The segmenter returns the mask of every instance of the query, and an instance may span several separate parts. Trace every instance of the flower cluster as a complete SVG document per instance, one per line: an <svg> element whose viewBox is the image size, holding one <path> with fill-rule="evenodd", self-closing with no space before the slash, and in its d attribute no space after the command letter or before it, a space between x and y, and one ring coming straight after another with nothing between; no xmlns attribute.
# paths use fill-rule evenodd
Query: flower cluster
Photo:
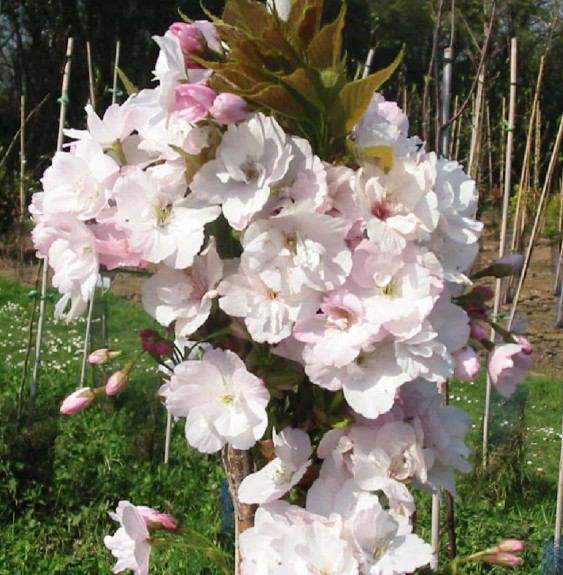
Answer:
<svg viewBox="0 0 563 575"><path fill-rule="evenodd" d="M187 443L205 453L254 448L257 470L244 479L234 496L243 504L259 504L255 524L240 536L241 573L397 574L411 572L431 561L431 548L412 532L413 499L407 485L455 491L454 471L470 471L464 440L470 421L463 411L443 405L436 385L455 375L463 379L477 375L475 344L493 347L482 331L487 318L482 289L467 291L482 225L474 219L478 198L475 185L459 164L425 151L420 140L409 137L407 116L377 92L356 106L349 117L332 123L332 138L318 136L262 102L263 92L241 97L228 62L236 60L238 51L218 22L174 23L163 37L154 38L161 49L154 72L157 86L131 95L124 104L111 106L101 118L88 106L88 129L66 131L75 140L54 158L31 205L36 224L33 235L39 257L48 257L61 298L55 313L71 318L82 312L93 295L99 269L142 268L152 275L143 286L142 301L147 312L176 336L174 345L155 332L142 334L143 349L160 361L167 379L158 392L171 416L184 419ZM529 347L506 336L508 342L490 357L491 376L504 393L529 367ZM119 558L115 573L134 564L123 549L139 547L120 543L134 522L132 541L149 539L136 510L126 506L122 530L105 542ZM89 404L98 393L83 387L62 410L71 414ZM116 394L128 380L132 363L110 377L105 393ZM279 30L291 24L292 15L273 12ZM107 349L91 356L92 364L114 359ZM303 495L300 505L282 500L291 491ZM307 59L320 58L310 41ZM146 545L138 565L149 565ZM335 116L345 105L323 108Z"/></svg>

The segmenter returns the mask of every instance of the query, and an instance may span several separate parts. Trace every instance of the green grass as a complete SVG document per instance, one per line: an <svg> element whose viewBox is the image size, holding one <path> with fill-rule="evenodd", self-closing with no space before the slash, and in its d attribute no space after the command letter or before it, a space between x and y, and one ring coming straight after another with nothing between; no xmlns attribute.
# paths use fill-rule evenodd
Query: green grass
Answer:
<svg viewBox="0 0 563 575"><path fill-rule="evenodd" d="M223 474L215 456L204 456L187 447L180 421L175 425L170 465L163 465L165 412L155 399L159 383L151 360L141 360L129 386L114 400L105 400L70 418L57 413L61 400L78 386L85 324L83 317L68 324L52 320L53 303L49 301L34 427L17 427L16 416L27 332L33 301L16 282L0 280L0 497L0 575L61 574L109 574L114 560L102 544L103 536L116 530L107 513L122 499L168 511L207 536L214 537L219 529L219 492ZM527 543L522 574L541 574L542 545L549 544L553 537L560 444L562 381L532 376L510 402L494 394L491 440L494 451L487 472L481 470L479 452L475 456L475 472L458 478L458 495L455 499L458 550L463 555L494 545L502 538L520 538ZM105 296L108 309L110 343L132 351L139 346L138 330L155 326L140 307L123 301L110 294ZM193 575L219 572L205 557L184 549L155 550L150 574L184 573ZM468 410L474 422L469 441L479 451L484 380L471 384L451 383L451 403ZM430 497L419 493L418 532L429 540ZM500 568L483 565L468 566L466 574L501 573ZM22 418L25 422L29 376L24 389ZM94 342L100 344L100 325L95 323ZM90 371L87 378L100 382L100 376ZM444 520L443 549L448 547Z"/></svg>
<svg viewBox="0 0 563 575"><path fill-rule="evenodd" d="M191 527L212 538L219 529L219 495L223 474L216 457L202 455L186 446L181 423L175 424L170 465L163 465L165 412L155 399L159 382L150 360L140 362L127 389L115 399L96 403L83 412L70 417L61 416L58 411L62 399L78 386L86 320L79 318L69 324L53 321L53 303L48 301L38 398L33 427L17 426L17 398L25 353L26 333L34 301L16 283L1 280L0 286L0 422L0 575L28 575L38 573L109 573L114 560L102 544L103 536L116 531L116 525L107 515L122 498L172 513ZM109 294L107 301L109 312L108 334L111 342L125 342L125 349L139 348L139 329L153 326L152 322L138 306L122 302ZM209 560L195 552L178 549L163 551L156 549L150 573L179 573L202 574L219 572ZM25 387L22 418L25 423L29 383ZM93 374L89 372L87 382L91 382Z"/></svg>

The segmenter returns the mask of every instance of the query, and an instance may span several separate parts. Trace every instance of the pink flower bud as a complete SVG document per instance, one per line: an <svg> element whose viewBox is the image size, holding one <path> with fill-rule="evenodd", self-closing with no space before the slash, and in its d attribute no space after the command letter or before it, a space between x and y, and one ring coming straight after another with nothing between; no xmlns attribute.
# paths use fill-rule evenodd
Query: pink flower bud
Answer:
<svg viewBox="0 0 563 575"><path fill-rule="evenodd" d="M185 55L196 54L196 55L201 53L206 45L206 42L203 34L195 25L182 22L175 22L169 27L169 31L179 40L182 51Z"/></svg>
<svg viewBox="0 0 563 575"><path fill-rule="evenodd" d="M480 341L486 339L488 334L487 331L481 324L474 320L470 320L469 324L470 326L470 337L475 340Z"/></svg>
<svg viewBox="0 0 563 575"><path fill-rule="evenodd" d="M508 539L503 541L493 548L471 555L468 559L471 560L482 561L490 564L508 567L515 567L520 566L522 562L521 558L515 555L514 553L518 553L524 550L524 545L521 541L513 539Z"/></svg>
<svg viewBox="0 0 563 575"><path fill-rule="evenodd" d="M178 522L175 518L168 514L159 512L152 508L144 506L135 506L149 529L164 529L170 531L176 531L178 528Z"/></svg>
<svg viewBox="0 0 563 575"><path fill-rule="evenodd" d="M125 387L129 381L130 368L127 366L118 371L112 374L108 379L106 383L105 390L107 395L114 395L121 391Z"/></svg>
<svg viewBox="0 0 563 575"><path fill-rule="evenodd" d="M522 552L525 547L523 542L519 540L515 539L508 539L501 541L497 547L498 550L502 552Z"/></svg>
<svg viewBox="0 0 563 575"><path fill-rule="evenodd" d="M481 369L481 363L477 354L473 348L466 346L451 355L455 362L454 377L464 382L474 381L479 376Z"/></svg>
<svg viewBox="0 0 563 575"><path fill-rule="evenodd" d="M529 341L528 339L523 336L515 336L516 342L520 345L522 346L522 352L526 355L530 355L533 351L533 346Z"/></svg>
<svg viewBox="0 0 563 575"><path fill-rule="evenodd" d="M88 362L93 365L102 365L110 361L115 358L119 357L123 353L120 351L112 351L108 349L104 348L93 351L88 358Z"/></svg>
<svg viewBox="0 0 563 575"><path fill-rule="evenodd" d="M519 273L523 266L525 259L523 254L511 253L503 256L494 261L491 265L490 268L491 275L498 278L516 274Z"/></svg>
<svg viewBox="0 0 563 575"><path fill-rule="evenodd" d="M231 124L243 121L247 117L246 105L246 101L237 95L225 92L218 95L209 110L212 116L219 122L223 124Z"/></svg>
<svg viewBox="0 0 563 575"><path fill-rule="evenodd" d="M207 115L217 95L215 91L208 87L200 84L182 84L176 87L175 96L176 105L175 108L178 112L178 116L186 121L194 123L203 120Z"/></svg>
<svg viewBox="0 0 563 575"><path fill-rule="evenodd" d="M473 288L471 292L473 295L477 297L479 301L483 303L483 302L488 301L494 298L494 292L492 288L482 285L478 285Z"/></svg>
<svg viewBox="0 0 563 575"><path fill-rule="evenodd" d="M169 341L165 340L161 340L155 344L154 353L159 356L164 357L170 357L173 353L173 346Z"/></svg>
<svg viewBox="0 0 563 575"><path fill-rule="evenodd" d="M79 412L86 408L95 399L95 395L91 387L83 387L76 390L67 397L64 400L60 408L60 412L66 415L71 415Z"/></svg>

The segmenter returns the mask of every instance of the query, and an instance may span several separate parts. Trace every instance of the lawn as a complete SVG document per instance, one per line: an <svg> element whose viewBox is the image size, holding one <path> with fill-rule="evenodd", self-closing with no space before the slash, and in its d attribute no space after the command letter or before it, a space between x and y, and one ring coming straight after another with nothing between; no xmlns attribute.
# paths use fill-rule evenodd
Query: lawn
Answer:
<svg viewBox="0 0 563 575"><path fill-rule="evenodd" d="M180 421L174 427L170 464L163 464L165 413L155 398L159 382L149 358L141 360L128 387L116 399L99 402L80 414L68 418L58 413L61 400L78 386L85 327L84 317L67 324L53 320L53 301L47 300L47 316L37 402L32 427L26 422L31 362L21 401L21 417L18 423L18 397L35 294L12 281L0 280L0 537L0 575L68 573L90 575L110 573L113 559L102 544L104 535L115 532L115 525L107 515L123 499L171 512L189 526L229 547L229 535L221 535L219 496L223 475L216 457L200 455L186 446ZM468 409L474 422L470 443L477 448L474 473L458 478L458 495L455 500L458 551L464 555L494 544L502 538L520 538L527 543L522 574L552 573L541 569L542 547L549 544L553 536L560 443L562 382L532 376L510 402L495 395L491 440L494 450L488 470L481 470L479 452L484 381L451 384L451 404ZM139 345L138 331L154 325L140 307L109 294L103 296L108 310L109 345L133 352ZM191 550L156 548L151 569L152 574L184 573L193 575L219 572L205 557ZM417 530L429 540L430 497L420 493ZM504 570L488 566L471 566L466 573L496 573ZM100 342L100 321L94 323L93 342ZM101 381L101 373L87 372L87 382ZM447 549L447 532L443 531L443 544Z"/></svg>

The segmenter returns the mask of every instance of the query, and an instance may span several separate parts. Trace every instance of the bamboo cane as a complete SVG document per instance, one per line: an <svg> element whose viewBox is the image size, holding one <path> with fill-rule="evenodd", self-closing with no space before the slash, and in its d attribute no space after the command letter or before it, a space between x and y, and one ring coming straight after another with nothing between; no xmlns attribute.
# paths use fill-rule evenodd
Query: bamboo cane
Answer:
<svg viewBox="0 0 563 575"><path fill-rule="evenodd" d="M449 46L444 49L444 66L442 79L441 102L441 115L440 138L440 150L444 156L447 154L450 146L450 131L448 121L450 116L451 96L452 71L453 55L453 47Z"/></svg>
<svg viewBox="0 0 563 575"><path fill-rule="evenodd" d="M482 117L482 115L484 93L485 73L485 66L483 66L479 74L477 89L473 114L472 127L472 131L469 160L468 165L468 173L473 179L477 180L477 176L479 163Z"/></svg>
<svg viewBox="0 0 563 575"><path fill-rule="evenodd" d="M120 56L120 42L119 39L116 43L116 47L114 65L113 81L112 90L112 105L116 103L117 93L117 84L118 72Z"/></svg>
<svg viewBox="0 0 563 575"><path fill-rule="evenodd" d="M450 146L448 152L448 157L451 159L455 159L454 153L456 144L456 140L458 136L458 127L460 123L460 117L453 123L452 127L450 141ZM457 113L459 102L459 95L456 94L454 101L454 108L453 106L454 113L454 117Z"/></svg>
<svg viewBox="0 0 563 575"><path fill-rule="evenodd" d="M520 226L522 196L526 180L528 176L532 141L532 137L535 120L535 116L537 109L537 104L540 95L546 59L546 54L541 57L531 114L529 120L525 150L522 166L522 170L519 184L517 200L513 222L513 232L511 246L512 251L518 251L521 241L521 237L522 230Z"/></svg>
<svg viewBox="0 0 563 575"><path fill-rule="evenodd" d="M563 513L563 439L561 440L561 448L559 466L558 484L557 491L556 516L554 538L554 543L557 552L560 545ZM562 424L562 438L563 438L563 422ZM558 553L556 553L554 557L558 557ZM562 421L563 419L563 412L562 414Z"/></svg>
<svg viewBox="0 0 563 575"><path fill-rule="evenodd" d="M499 189L504 190L504 182L506 157L505 140L501 135L500 142L500 154L501 160L499 164ZM506 113L506 99L505 97L502 98L501 127L508 126L507 122Z"/></svg>
<svg viewBox="0 0 563 575"><path fill-rule="evenodd" d="M46 303L46 295L48 279L48 257L45 257L41 285L41 296L36 338L35 355L32 379L30 390L27 423L30 427L33 423L33 416L38 387L38 377L41 358L41 349ZM57 143L57 151L62 150L63 138L63 131L65 123L68 98L68 89L70 77L72 51L73 47L73 39L69 38L67 44L66 57L63 75L60 104L61 102L60 110Z"/></svg>
<svg viewBox="0 0 563 575"><path fill-rule="evenodd" d="M167 464L169 463L170 449L171 441L172 419L171 413L167 411L166 427L165 438L164 463Z"/></svg>
<svg viewBox="0 0 563 575"><path fill-rule="evenodd" d="M493 170L492 147L491 127L490 114L490 110L488 102L485 105L486 134L487 144L488 173L488 185L489 193L491 193L493 189Z"/></svg>
<svg viewBox="0 0 563 575"><path fill-rule="evenodd" d="M86 44L87 50L88 73L89 81L89 95L90 103L94 110L96 109L96 105L94 89L94 85L93 70L91 54L91 46L88 40Z"/></svg>
<svg viewBox="0 0 563 575"><path fill-rule="evenodd" d="M511 44L511 61L510 84L509 117L506 140L506 156L505 175L499 249L499 256L504 256L506 249L506 244L508 217L511 187L511 173L513 146L515 113L516 105L517 61L518 50L517 39L512 37ZM489 427L492 383L487 372L486 390L483 423L483 441L482 445L483 457L483 468L487 465L489 437ZM496 282L493 309L493 318L496 319L500 310L501 296L503 283L500 277ZM496 331L491 330L491 340L496 341Z"/></svg>
<svg viewBox="0 0 563 575"><path fill-rule="evenodd" d="M563 137L563 116L561 116L556 139L553 149L541 194L538 202L536 214L525 258L524 264L519 277L518 286L512 304L511 312L508 327L510 329L514 320L515 315L519 299L529 266L533 250L537 236L541 220L544 213L544 208L555 168L558 158L559 151Z"/></svg>
<svg viewBox="0 0 563 575"><path fill-rule="evenodd" d="M22 281L22 269L24 258L23 240L25 216L25 170L26 166L25 145L25 93L22 93L20 100L20 171L19 194L19 215L18 238L18 281Z"/></svg>
<svg viewBox="0 0 563 575"><path fill-rule="evenodd" d="M559 210L558 229L559 251L557 262L556 261L555 276L553 290L554 295L557 295L563 268L563 240L562 236L563 220L563 175L562 173L560 185L560 201ZM556 315L556 325L558 322L558 318Z"/></svg>

